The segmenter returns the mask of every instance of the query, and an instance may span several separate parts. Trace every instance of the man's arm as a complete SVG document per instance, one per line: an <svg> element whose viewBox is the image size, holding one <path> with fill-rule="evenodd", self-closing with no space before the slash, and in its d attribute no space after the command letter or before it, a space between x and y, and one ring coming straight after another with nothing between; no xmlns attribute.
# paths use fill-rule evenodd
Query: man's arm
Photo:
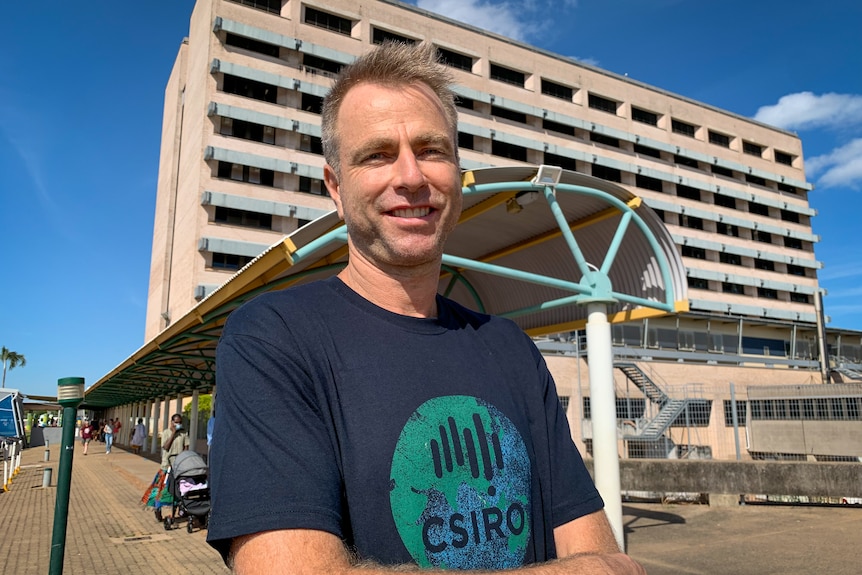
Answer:
<svg viewBox="0 0 862 575"><path fill-rule="evenodd" d="M236 575L270 574L275 575L350 575L368 575L394 573L445 573L441 570L420 569L416 566L386 567L368 563L357 564L339 538L327 532L301 529L262 532L235 539L231 549L229 564ZM580 575L645 575L645 570L628 556L620 552L604 511L598 511L570 522L553 530L560 559L516 569L526 575L560 575L576 573ZM470 571L475 575L491 575L500 571Z"/></svg>

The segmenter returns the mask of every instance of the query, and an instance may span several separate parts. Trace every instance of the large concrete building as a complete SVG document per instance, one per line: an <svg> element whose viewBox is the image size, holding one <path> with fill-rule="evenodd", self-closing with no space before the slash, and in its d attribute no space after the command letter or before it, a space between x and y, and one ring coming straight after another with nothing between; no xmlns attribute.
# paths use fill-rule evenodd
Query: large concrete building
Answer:
<svg viewBox="0 0 862 575"><path fill-rule="evenodd" d="M818 384L862 377L862 339L859 332L825 329L821 310L812 219L817 213L809 206L801 143L797 135L392 0L357 3L346 0L198 0L166 89L146 330L148 341L286 233L333 209L324 187L319 111L334 72L376 43L388 40L432 42L455 77L459 109L459 144L463 168L547 163L619 183L639 196L665 220L687 268L690 312L614 326L621 441L629 456L704 454L724 458L734 456L729 382L734 382L740 411L736 418L747 431L745 456L862 457L862 443L815 448L804 438L776 443L768 429L753 434L750 420L760 415L761 402L781 399L783 417L762 420L803 421L806 391L748 398L751 387ZM575 439L590 449L589 402L583 385L588 372L578 331L540 341L569 405ZM841 419L862 430L862 395L852 386L826 394L828 406L818 420Z"/></svg>

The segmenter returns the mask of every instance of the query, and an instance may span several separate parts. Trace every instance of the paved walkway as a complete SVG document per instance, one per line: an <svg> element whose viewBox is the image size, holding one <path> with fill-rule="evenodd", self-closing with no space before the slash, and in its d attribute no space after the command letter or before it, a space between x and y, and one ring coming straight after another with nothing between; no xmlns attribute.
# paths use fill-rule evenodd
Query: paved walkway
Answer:
<svg viewBox="0 0 862 575"><path fill-rule="evenodd" d="M650 575L760 575L778 573L785 575L856 575L862 572L862 509L855 507L800 507L746 506L720 509L697 505L624 504L624 522L629 553L644 564ZM183 523L170 532L154 519L152 511L141 508L139 499L158 468L158 463L115 447L111 456L105 456L103 444L95 443L84 458L80 444L75 446L64 568L65 575L228 574L218 554L205 543L205 530L188 534ZM59 446L50 447L50 461L44 462L44 446L25 450L20 471L6 493L0 492L0 573L19 575L45 575L49 568L59 453ZM42 489L43 467L52 467L52 486Z"/></svg>

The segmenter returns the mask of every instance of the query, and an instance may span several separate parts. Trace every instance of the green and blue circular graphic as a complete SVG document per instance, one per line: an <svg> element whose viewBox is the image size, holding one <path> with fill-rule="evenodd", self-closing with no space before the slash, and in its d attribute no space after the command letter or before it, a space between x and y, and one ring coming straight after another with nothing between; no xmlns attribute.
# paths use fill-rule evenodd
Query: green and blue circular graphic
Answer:
<svg viewBox="0 0 862 575"><path fill-rule="evenodd" d="M531 532L530 505L531 467L524 441L512 422L494 406L477 398L468 396L446 396L427 401L414 412L401 432L392 460L390 501L394 521L403 542L419 566L453 569L501 569L522 566Z"/></svg>

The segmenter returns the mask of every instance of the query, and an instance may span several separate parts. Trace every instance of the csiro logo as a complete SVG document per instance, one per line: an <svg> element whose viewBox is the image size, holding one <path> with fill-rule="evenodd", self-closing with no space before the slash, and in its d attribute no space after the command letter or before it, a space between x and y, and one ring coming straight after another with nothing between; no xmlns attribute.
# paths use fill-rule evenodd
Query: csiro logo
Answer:
<svg viewBox="0 0 862 575"><path fill-rule="evenodd" d="M419 566L455 569L498 569L522 566L531 527L529 502L531 469L523 439L511 421L492 405L471 396L446 396L427 401L416 410L401 432L392 461L390 501L394 520L402 540Z"/></svg>

